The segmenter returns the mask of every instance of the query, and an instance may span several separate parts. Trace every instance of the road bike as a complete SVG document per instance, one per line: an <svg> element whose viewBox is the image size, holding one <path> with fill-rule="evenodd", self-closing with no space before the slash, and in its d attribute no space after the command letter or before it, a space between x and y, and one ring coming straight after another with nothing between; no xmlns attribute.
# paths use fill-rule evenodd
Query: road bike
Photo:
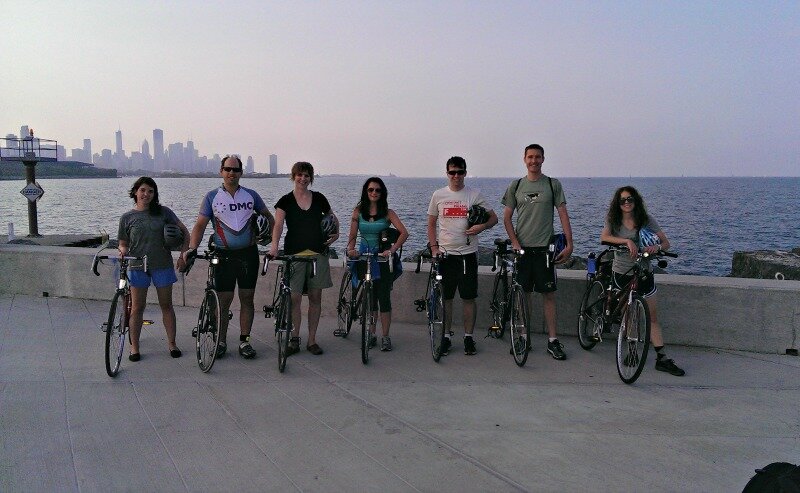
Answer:
<svg viewBox="0 0 800 493"><path fill-rule="evenodd" d="M509 290L509 271L507 262L499 262L499 256L506 254L511 240L498 238L494 240L495 247L494 260L492 271L497 271L494 277L492 295L490 303L490 311L492 315L491 325L486 336L501 339L504 335L510 311L506 310Z"/></svg>
<svg viewBox="0 0 800 493"><path fill-rule="evenodd" d="M184 274L188 274L195 259L208 260L207 281L202 302L200 307L197 324L192 330L192 334L196 342L196 355L198 366L202 372L206 373L210 371L214 364L220 342L220 329L221 313L219 297L215 284L215 274L220 265L222 259L217 251L212 248L200 255L194 250L187 255L187 267ZM229 320L232 314L228 313Z"/></svg>
<svg viewBox="0 0 800 493"><path fill-rule="evenodd" d="M372 338L376 336L369 330L376 325L376 317L372 307L377 304L376 295L374 291L374 281L372 275L372 267L373 260L379 263L387 263L390 277L393 272L393 263L391 257L383 257L369 249L357 258L348 259L349 266L355 265L359 279L351 304L345 305L345 309L349 309L351 314L355 314L361 324L361 359L363 364L367 364L369 360L369 351L373 345ZM350 277L352 290L352 275L349 267L347 270L349 275L343 277ZM343 337L347 336L346 332Z"/></svg>
<svg viewBox="0 0 800 493"><path fill-rule="evenodd" d="M413 302L418 312L426 311L432 357L435 362L439 361L442 355L442 349L445 337L445 328L446 314L443 301L442 288L442 275L440 269L440 263L448 254L442 253L433 258L428 248L419 252L415 272L419 273L421 269L422 258L427 258L431 260L431 267L429 273L425 296Z"/></svg>
<svg viewBox="0 0 800 493"><path fill-rule="evenodd" d="M282 262L278 267L273 294L273 300L271 305L264 305L263 310L266 318L275 317L275 336L278 347L278 368L281 373L285 370L289 344L293 328L292 319L292 306L290 280L292 275L292 268L294 263L306 262L312 264L312 277L316 276L316 256L292 255L280 255L273 257L266 253L264 260L261 275L266 275L270 260L276 260Z"/></svg>
<svg viewBox="0 0 800 493"><path fill-rule="evenodd" d="M578 320L578 336L581 347L586 350L591 350L597 343L602 341L604 334L610 333L612 326L618 324L616 356L618 375L625 384L632 384L638 379L645 365L650 343L651 324L649 311L646 301L638 292L639 279L646 273L644 262L651 257L657 258L659 267L664 268L668 264L662 257L678 257L675 253L664 251L653 253L638 252L636 262L624 275L632 277L623 289L616 289L613 285L610 263L602 261L605 256L616 251L628 253L627 247L603 242L608 248L597 256L597 265L605 266L594 272L587 273L587 285L581 302Z"/></svg>
<svg viewBox="0 0 800 493"><path fill-rule="evenodd" d="M103 323L101 329L105 334L105 348L104 355L106 372L110 377L114 377L118 374L124 349L125 339L129 338L131 307L131 294L128 276L129 262L141 261L143 269L147 272L147 256L142 257L111 255L99 255L110 244L106 242L95 255L92 262L92 272L97 276L101 276L97 269L100 261L106 259L119 262L119 277L109 310L107 321Z"/></svg>

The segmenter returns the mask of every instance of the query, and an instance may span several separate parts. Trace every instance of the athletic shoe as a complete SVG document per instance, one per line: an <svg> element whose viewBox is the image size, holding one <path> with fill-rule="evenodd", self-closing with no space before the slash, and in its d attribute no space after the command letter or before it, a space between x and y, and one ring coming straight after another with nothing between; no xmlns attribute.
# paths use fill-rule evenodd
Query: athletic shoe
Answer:
<svg viewBox="0 0 800 493"><path fill-rule="evenodd" d="M387 336L382 338L380 350L385 352L393 350L392 349L392 345L390 337Z"/></svg>
<svg viewBox="0 0 800 493"><path fill-rule="evenodd" d="M239 346L239 353L243 358L248 359L253 359L256 355L256 351L252 347L249 342L241 342Z"/></svg>
<svg viewBox="0 0 800 493"><path fill-rule="evenodd" d="M375 347L377 343L377 337L374 335L370 335L369 337L368 346L370 349Z"/></svg>
<svg viewBox="0 0 800 493"><path fill-rule="evenodd" d="M451 347L451 341L449 337L445 337L442 343L441 350L441 355L446 355L448 354Z"/></svg>
<svg viewBox="0 0 800 493"><path fill-rule="evenodd" d="M685 375L685 371L677 366L672 359L661 358L663 359L657 359L655 366L655 370L667 372L675 376L681 376Z"/></svg>
<svg viewBox="0 0 800 493"><path fill-rule="evenodd" d="M564 347L557 339L552 342L548 341L547 350L555 360L566 360L566 355L564 351Z"/></svg>
<svg viewBox="0 0 800 493"><path fill-rule="evenodd" d="M224 342L220 341L217 347L215 359L220 359L224 357L226 353L227 349L227 346L226 342Z"/></svg>
<svg viewBox="0 0 800 493"><path fill-rule="evenodd" d="M473 339L473 337L465 337L464 340L464 349L465 355L475 355L477 351L476 350L475 343Z"/></svg>
<svg viewBox="0 0 800 493"><path fill-rule="evenodd" d="M289 356L300 352L300 337L292 337L290 340L286 351L286 355Z"/></svg>

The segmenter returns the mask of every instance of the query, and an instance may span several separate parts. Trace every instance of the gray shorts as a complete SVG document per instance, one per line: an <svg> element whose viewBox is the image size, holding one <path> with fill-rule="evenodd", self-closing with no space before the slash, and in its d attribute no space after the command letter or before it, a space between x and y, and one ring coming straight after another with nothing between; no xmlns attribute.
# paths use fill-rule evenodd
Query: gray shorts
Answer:
<svg viewBox="0 0 800 493"><path fill-rule="evenodd" d="M293 293L307 293L309 289L325 289L333 286L330 271L329 259L327 255L318 255L316 265L316 275L312 278L312 263L300 262L292 263L292 271L290 279L290 287Z"/></svg>

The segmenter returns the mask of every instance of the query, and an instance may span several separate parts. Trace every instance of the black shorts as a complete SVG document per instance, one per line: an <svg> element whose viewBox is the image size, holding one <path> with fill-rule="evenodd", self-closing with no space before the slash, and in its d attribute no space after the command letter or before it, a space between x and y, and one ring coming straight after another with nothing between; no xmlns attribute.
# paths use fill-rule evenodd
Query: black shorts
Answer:
<svg viewBox="0 0 800 493"><path fill-rule="evenodd" d="M464 255L456 255L450 254L440 263L440 273L442 276L442 292L444 300L453 300L457 288L461 299L470 300L477 298L477 253Z"/></svg>
<svg viewBox="0 0 800 493"><path fill-rule="evenodd" d="M253 246L236 250L217 250L220 256L220 263L216 266L214 279L215 285L215 289L219 292L233 292L237 284L240 289L255 289L258 277L259 265L259 260L257 246Z"/></svg>
<svg viewBox="0 0 800 493"><path fill-rule="evenodd" d="M640 275L637 289L637 293L645 298L652 296L658 291L654 281L654 276L652 272L644 272ZM633 276L631 275L624 275L613 272L612 280L614 288L620 290L627 286Z"/></svg>
<svg viewBox="0 0 800 493"><path fill-rule="evenodd" d="M519 260L517 266L518 270L517 279L525 292L530 292L535 291L539 293L553 292L557 290L557 279L555 265L552 259L548 260L551 255L547 247L523 247L525 253Z"/></svg>

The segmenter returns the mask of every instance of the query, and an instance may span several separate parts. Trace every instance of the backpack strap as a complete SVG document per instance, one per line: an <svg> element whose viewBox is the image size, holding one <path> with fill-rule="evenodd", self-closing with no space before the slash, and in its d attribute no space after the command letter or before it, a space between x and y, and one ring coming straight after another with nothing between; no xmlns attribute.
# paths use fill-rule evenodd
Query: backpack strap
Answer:
<svg viewBox="0 0 800 493"><path fill-rule="evenodd" d="M551 189L551 196L554 209L556 207L555 200L554 190L553 188L552 181L551 177L548 176L549 185Z"/></svg>

